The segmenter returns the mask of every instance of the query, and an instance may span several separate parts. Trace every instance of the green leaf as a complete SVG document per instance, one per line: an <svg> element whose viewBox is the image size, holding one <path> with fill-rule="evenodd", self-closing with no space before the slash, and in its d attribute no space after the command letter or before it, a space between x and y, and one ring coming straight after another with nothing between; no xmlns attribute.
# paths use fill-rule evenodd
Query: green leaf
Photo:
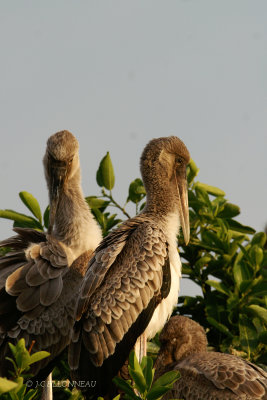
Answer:
<svg viewBox="0 0 267 400"><path fill-rule="evenodd" d="M115 181L115 177L113 167L109 153L108 151L105 157L101 160L97 173L96 179L99 186L102 187L104 186L106 189L110 190L114 187Z"/></svg>
<svg viewBox="0 0 267 400"><path fill-rule="evenodd" d="M45 228L48 229L49 225L49 218L50 210L50 206L48 205L45 210L43 217L44 223Z"/></svg>
<svg viewBox="0 0 267 400"><path fill-rule="evenodd" d="M23 214L16 212L12 210L6 209L8 210L0 210L0 218L3 218L12 220L20 226L25 227L30 227L40 229L42 230L42 226L38 221L33 218Z"/></svg>
<svg viewBox="0 0 267 400"><path fill-rule="evenodd" d="M147 342L147 353L157 354L159 351L160 347L155 343L151 341Z"/></svg>
<svg viewBox="0 0 267 400"><path fill-rule="evenodd" d="M122 390L133 399L136 400L140 400L139 396L136 395L133 389L128 381L126 381L119 377L115 377L114 379L113 377L113 382Z"/></svg>
<svg viewBox="0 0 267 400"><path fill-rule="evenodd" d="M212 287L216 289L218 291L229 296L231 292L230 291L227 287L227 286L220 282L213 280L207 280L206 283L207 284Z"/></svg>
<svg viewBox="0 0 267 400"><path fill-rule="evenodd" d="M267 296L267 280L265 279L263 279L261 280L251 287L250 294L253 294L259 296Z"/></svg>
<svg viewBox="0 0 267 400"><path fill-rule="evenodd" d="M136 386L138 389L140 393L144 393L147 388L145 379L143 373L142 369L137 359L136 355L134 351L133 350L130 354L129 359L129 364L128 368L130 376L131 376L134 381Z"/></svg>
<svg viewBox="0 0 267 400"><path fill-rule="evenodd" d="M180 375L181 374L177 371L171 371L164 374L154 382L154 383L147 395L147 400L155 400L159 399L172 388L173 384L179 379Z"/></svg>
<svg viewBox="0 0 267 400"><path fill-rule="evenodd" d="M171 389L171 387L165 386L154 386L154 384L147 395L146 399L149 400L156 400L161 399L161 397Z"/></svg>
<svg viewBox="0 0 267 400"><path fill-rule="evenodd" d="M254 304L247 306L245 309L250 313L256 316L266 323L267 323L267 310L264 308L258 305Z"/></svg>
<svg viewBox="0 0 267 400"><path fill-rule="evenodd" d="M249 318L248 317L248 316L243 313L239 315L239 330L240 342L241 346L245 349L249 356L252 351L257 347L257 332L253 324Z"/></svg>
<svg viewBox="0 0 267 400"><path fill-rule="evenodd" d="M30 358L29 365L30 365L43 359L50 356L50 353L45 351L41 351L37 352L31 355Z"/></svg>
<svg viewBox="0 0 267 400"><path fill-rule="evenodd" d="M178 371L174 370L166 373L159 377L154 383L152 387L152 388L160 386L168 386L172 385L175 381L177 381L180 376L180 374Z"/></svg>
<svg viewBox="0 0 267 400"><path fill-rule="evenodd" d="M142 371L140 374L140 372L128 366L129 373L134 382L136 387L141 394L142 394L146 391L147 387L147 385Z"/></svg>
<svg viewBox="0 0 267 400"><path fill-rule="evenodd" d="M252 285L252 280L243 280L241 283L239 288L240 292L241 293L243 294L247 292ZM251 290L250 293L248 294L251 294Z"/></svg>
<svg viewBox="0 0 267 400"><path fill-rule="evenodd" d="M153 362L152 358L145 356L144 356L141 363L141 366L146 383L147 389L149 390L151 386L154 376L155 369L154 371L153 366Z"/></svg>
<svg viewBox="0 0 267 400"><path fill-rule="evenodd" d="M195 163L191 158L190 161L187 167L187 180L189 184L190 184L197 175L199 171L199 170Z"/></svg>
<svg viewBox="0 0 267 400"><path fill-rule="evenodd" d="M17 396L15 397L18 398L22 398L24 397L20 395L24 393L22 392L25 392L26 386L23 385L23 378L24 377L20 376L16 378L17 387L13 389Z"/></svg>
<svg viewBox="0 0 267 400"><path fill-rule="evenodd" d="M257 245L261 247L263 247L265 245L266 241L266 236L265 232L260 232L256 233L253 237L251 241L251 245Z"/></svg>
<svg viewBox="0 0 267 400"><path fill-rule="evenodd" d="M139 363L136 355L134 351L131 351L130 355L129 356L129 366L134 370L135 370L141 374L142 374L142 369Z"/></svg>
<svg viewBox="0 0 267 400"><path fill-rule="evenodd" d="M22 201L26 206L33 214L38 220L40 223L41 225L42 223L42 216L40 207L38 202L36 198L31 194L25 191L23 191L19 193L19 195Z"/></svg>
<svg viewBox="0 0 267 400"><path fill-rule="evenodd" d="M17 350L16 346L9 342L8 344L14 358L16 357Z"/></svg>
<svg viewBox="0 0 267 400"><path fill-rule="evenodd" d="M95 196L89 196L85 198L85 199L91 209L101 209L102 213L110 203L110 201L104 200L99 198Z"/></svg>
<svg viewBox="0 0 267 400"><path fill-rule="evenodd" d="M32 400L36 395L36 390L32 389L28 391L26 391L28 392L24 395L23 400Z"/></svg>
<svg viewBox="0 0 267 400"><path fill-rule="evenodd" d="M15 394L18 399L22 399L24 400L24 396L26 391L26 385L23 384L23 378L22 376L18 376L20 377L16 378L16 382L18 383L18 387L14 389Z"/></svg>
<svg viewBox="0 0 267 400"><path fill-rule="evenodd" d="M116 219L117 215L118 214L115 214L111 215L111 216L107 218L106 227L106 228L108 231L116 225L122 221L120 219Z"/></svg>
<svg viewBox="0 0 267 400"><path fill-rule="evenodd" d="M129 200L136 204L142 200L146 194L146 192L142 181L139 177L132 182L131 183L129 187L128 200L129 202Z"/></svg>
<svg viewBox="0 0 267 400"><path fill-rule="evenodd" d="M253 245L250 249L249 253L252 260L255 265L261 265L263 258L263 252L262 248L257 245Z"/></svg>
<svg viewBox="0 0 267 400"><path fill-rule="evenodd" d="M207 192L201 187L200 187L196 184L200 183L198 182L193 186L195 186L195 190L197 197L197 198L201 203L210 208L211 208L211 205L209 197ZM203 207L202 208L198 210L198 213L205 216L207 215L207 212L205 210L207 210L207 208L204 208L204 210Z"/></svg>
<svg viewBox="0 0 267 400"><path fill-rule="evenodd" d="M229 337L233 337L232 333L229 330L226 326L221 323L217 321L213 318L211 317L207 317L207 321L219 331L225 334Z"/></svg>
<svg viewBox="0 0 267 400"><path fill-rule="evenodd" d="M247 264L240 262L242 263L235 263L233 269L234 279L238 287L240 287L240 286L243 281L248 281L252 278L252 274Z"/></svg>
<svg viewBox="0 0 267 400"><path fill-rule="evenodd" d="M106 218L104 214L98 209L94 209L92 210L95 217L97 221L101 227L104 232L106 229Z"/></svg>
<svg viewBox="0 0 267 400"><path fill-rule="evenodd" d="M17 383L9 380L5 378L0 377L0 394L2 394L10 391L16 388L18 385Z"/></svg>
<svg viewBox="0 0 267 400"><path fill-rule="evenodd" d="M225 196L225 192L222 190L216 187L205 184L200 182L196 182L195 187L196 188L206 191L208 193L217 197L218 196Z"/></svg>
<svg viewBox="0 0 267 400"><path fill-rule="evenodd" d="M231 219L226 219L227 222L229 226L229 230L230 228L231 230L247 234L254 234L255 232L256 231L252 228L248 226L243 225L235 220Z"/></svg>
<svg viewBox="0 0 267 400"><path fill-rule="evenodd" d="M203 239L207 243L212 244L214 243L216 247L224 251L222 252L225 253L228 251L228 243L225 241L220 239L217 234L211 231L204 231L202 235Z"/></svg>
<svg viewBox="0 0 267 400"><path fill-rule="evenodd" d="M217 216L221 218L232 218L240 214L240 207L234 204L226 202L224 206L222 211L219 212Z"/></svg>
<svg viewBox="0 0 267 400"><path fill-rule="evenodd" d="M20 339L16 345L16 360L18 367L19 368L23 370L27 369L29 367L30 355L28 351L25 346L25 341L23 337L22 339Z"/></svg>

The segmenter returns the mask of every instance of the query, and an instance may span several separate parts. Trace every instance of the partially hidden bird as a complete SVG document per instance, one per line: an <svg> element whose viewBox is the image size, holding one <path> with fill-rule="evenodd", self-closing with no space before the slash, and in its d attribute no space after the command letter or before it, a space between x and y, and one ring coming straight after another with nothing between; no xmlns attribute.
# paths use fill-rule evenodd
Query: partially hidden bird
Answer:
<svg viewBox="0 0 267 400"><path fill-rule="evenodd" d="M89 263L77 306L77 317L69 350L69 361L74 380L93 381L94 385L87 388L86 398L92 398L112 392L110 381L122 366L140 336L144 338L143 342L152 337L163 327L177 303L181 270L181 263L177 249L177 235L182 227L185 243L188 243L190 234L186 169L190 156L185 144L176 136L153 139L149 142L143 151L140 162L141 172L147 195L145 207L139 215L126 221L102 240ZM144 348L140 354L146 353Z"/></svg>
<svg viewBox="0 0 267 400"><path fill-rule="evenodd" d="M174 383L173 389L163 397L164 400L177 398L187 400L267 400L267 372L258 366L250 362L233 355L211 351L207 351L207 338L204 329L196 322L184 316L174 316L169 320L159 336L161 344L160 351L155 364L156 372L156 378L160 376L164 373L173 370L178 370L182 376Z"/></svg>
<svg viewBox="0 0 267 400"><path fill-rule="evenodd" d="M50 371L51 361L60 354L69 343L72 329L75 319L75 309L79 291L90 257L102 238L101 231L91 212L85 200L81 186L79 151L78 141L70 132L65 130L57 133L49 137L43 162L49 194L50 214L48 233L43 232L28 228L13 228L17 235L2 241L0 247L7 246L12 250L0 259L0 376L9 376L8 371L12 369L12 365L6 358L9 352L8 342L15 342L23 337L28 348L33 344L32 352L43 350L50 352L50 356L32 365L31 373L35 375L46 368L45 377Z"/></svg>

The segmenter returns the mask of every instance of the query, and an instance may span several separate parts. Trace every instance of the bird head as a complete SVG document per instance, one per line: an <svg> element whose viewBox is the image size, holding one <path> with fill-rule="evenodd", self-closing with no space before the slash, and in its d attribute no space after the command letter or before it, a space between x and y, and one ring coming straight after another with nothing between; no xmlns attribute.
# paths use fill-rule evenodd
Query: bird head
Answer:
<svg viewBox="0 0 267 400"><path fill-rule="evenodd" d="M56 213L61 193L67 181L71 179L76 174L79 169L79 156L78 151L79 147L77 139L68 131L64 130L56 133L48 138L46 152L43 160L46 179L48 186L50 201L50 207L49 234L53 227Z"/></svg>
<svg viewBox="0 0 267 400"><path fill-rule="evenodd" d="M152 201L161 202L161 209L169 207L169 210L173 210L178 211L181 225L183 232L185 243L188 244L190 237L189 212L188 205L187 183L186 168L190 160L190 155L187 148L181 140L174 136L155 139L149 142L145 148L141 157L141 171L144 183L147 193L147 201L153 203Z"/></svg>
<svg viewBox="0 0 267 400"><path fill-rule="evenodd" d="M207 340L205 332L202 326L201 326L196 322L184 316L177 315L172 317L165 325L159 337L161 345L159 354L157 364L165 366L181 360L194 353L203 352L207 351Z"/></svg>

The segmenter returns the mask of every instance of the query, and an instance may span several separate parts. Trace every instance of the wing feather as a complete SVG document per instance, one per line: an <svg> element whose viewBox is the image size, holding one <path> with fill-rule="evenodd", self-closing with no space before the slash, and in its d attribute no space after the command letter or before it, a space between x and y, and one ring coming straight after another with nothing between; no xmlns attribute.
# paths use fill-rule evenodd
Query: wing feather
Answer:
<svg viewBox="0 0 267 400"><path fill-rule="evenodd" d="M136 330L135 325L139 315L143 313L142 321L145 321L141 331L144 331L153 313L153 308L159 303L163 277L163 267L168 259L167 240L163 232L150 219L149 221L136 217L135 219L127 221L116 231L105 238L96 251L95 255L91 260L90 265L87 271L78 306L77 317L82 326L82 332L78 340L76 331L73 338L74 344L81 340L91 362L96 366L101 366L115 351L117 346L129 331L132 343L140 334L140 327ZM70 345L69 359L72 370L78 368L77 358L73 353L76 346ZM75 360L75 365L71 365L71 360ZM129 355L126 351L123 360ZM159 299L152 302L154 297Z"/></svg>
<svg viewBox="0 0 267 400"><path fill-rule="evenodd" d="M33 340L37 340L33 351L42 350L53 351L64 347L69 341L71 329L74 322L74 310L76 298L68 302L68 305L62 304L58 307L53 307L63 290L63 280L68 271L74 271L68 264L64 247L57 241L51 237L47 238L45 234L29 229L16 228L17 235L5 240L0 243L0 247L5 246L11 248L10 252L0 259L0 375L5 374L8 369L5 359L8 349L7 342L23 337L25 338L27 347ZM76 277L75 273L71 272L68 285L75 287L77 281L83 277ZM64 307L73 307L71 318L66 313L68 309ZM36 366L33 370L48 362L44 360ZM86 265L89 259L86 254ZM65 322L62 326L62 318ZM56 260L57 266L53 265ZM42 253L46 256L43 259Z"/></svg>
<svg viewBox="0 0 267 400"><path fill-rule="evenodd" d="M210 352L204 353L192 354L184 360L179 362L175 367L181 372L183 380L177 384L177 388L182 387L184 382L193 377L192 386L192 391L200 389L212 391L223 399L225 394L231 391L233 398L240 397L238 398L261 399L267 392L267 373L257 366L244 360L229 354ZM183 395L183 391L175 393ZM202 392L199 391L200 399Z"/></svg>
<svg viewBox="0 0 267 400"><path fill-rule="evenodd" d="M6 292L12 296L17 296L17 306L20 311L25 312L30 312L40 305L43 306L49 306L55 302L61 294L63 286L62 278L68 270L67 256L63 253L63 248L59 242L48 236L48 240L35 245L40 247L39 251L40 255L33 259L31 259L27 262L25 255L25 264L19 267L7 277L5 286L6 288ZM60 260L60 264L56 267L53 266L55 259ZM30 250L27 254L31 254ZM45 258L42 257L43 253Z"/></svg>

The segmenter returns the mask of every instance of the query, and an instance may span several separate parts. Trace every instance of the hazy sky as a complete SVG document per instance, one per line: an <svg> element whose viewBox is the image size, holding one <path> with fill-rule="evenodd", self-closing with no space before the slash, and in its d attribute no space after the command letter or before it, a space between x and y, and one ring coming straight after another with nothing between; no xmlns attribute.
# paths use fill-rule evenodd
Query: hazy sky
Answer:
<svg viewBox="0 0 267 400"><path fill-rule="evenodd" d="M219 187L225 191L229 200L241 207L240 221L262 231L267 220L266 152L267 148L267 0L94 0L47 0L1 1L0 8L0 45L1 51L0 74L0 178L1 186L0 209L10 208L28 214L18 196L18 191L25 190L35 195L44 209L47 204L47 192L43 174L42 159L47 138L58 130L69 129L79 139L84 193L90 195L100 193L95 181L95 174L101 158L109 149L117 177L114 195L120 202L127 197L128 183L139 176L139 157L144 146L153 137L177 135L185 142L200 170L199 180ZM12 223L0 219L0 239L10 235Z"/></svg>

